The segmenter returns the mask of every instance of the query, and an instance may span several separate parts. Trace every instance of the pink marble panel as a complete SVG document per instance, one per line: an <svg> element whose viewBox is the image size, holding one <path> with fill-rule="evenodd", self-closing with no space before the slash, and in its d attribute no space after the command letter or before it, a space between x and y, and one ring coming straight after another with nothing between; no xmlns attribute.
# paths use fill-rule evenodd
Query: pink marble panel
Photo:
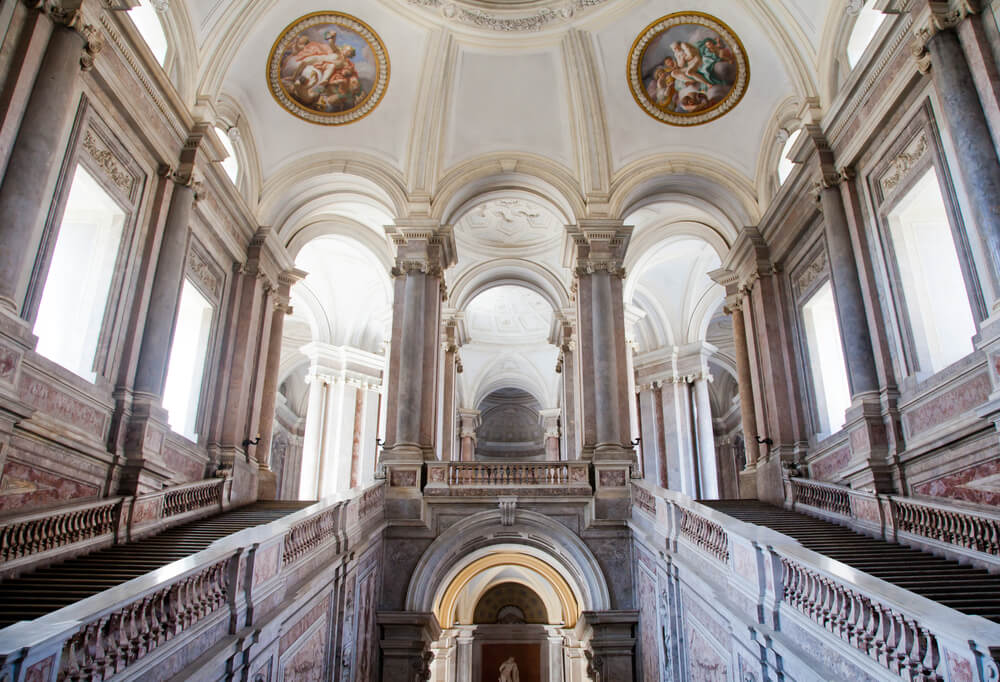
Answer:
<svg viewBox="0 0 1000 682"><path fill-rule="evenodd" d="M280 653L284 654L307 629L315 622L321 618L324 618L329 606L329 596L316 604L310 610L291 626L287 628L285 634L281 637L279 649Z"/></svg>
<svg viewBox="0 0 1000 682"><path fill-rule="evenodd" d="M639 570L638 592L640 609L639 621L641 644L642 676L643 682L659 682L659 654L657 604L655 579L644 570Z"/></svg>
<svg viewBox="0 0 1000 682"><path fill-rule="evenodd" d="M6 463L0 476L0 511L4 511L42 506L77 499L97 496L101 490L96 486L91 485L30 466L10 458Z"/></svg>
<svg viewBox="0 0 1000 682"><path fill-rule="evenodd" d="M718 682L722 680L728 680L728 667L726 663L699 631L693 628L688 628L688 642L689 650L688 654L690 679L694 682Z"/></svg>
<svg viewBox="0 0 1000 682"><path fill-rule="evenodd" d="M24 682L49 682L52 677L52 671L55 661L55 653L46 658L33 664L26 671L24 677Z"/></svg>
<svg viewBox="0 0 1000 682"><path fill-rule="evenodd" d="M599 472L599 482L601 487L625 487L625 472L621 470L604 470Z"/></svg>
<svg viewBox="0 0 1000 682"><path fill-rule="evenodd" d="M281 544L273 544L255 555L252 579L252 586L255 587L277 574L278 570L278 564L281 548Z"/></svg>
<svg viewBox="0 0 1000 682"><path fill-rule="evenodd" d="M14 375L21 357L20 353L8 347L0 346L0 379L9 383L13 381Z"/></svg>
<svg viewBox="0 0 1000 682"><path fill-rule="evenodd" d="M360 680L375 679L375 660L377 641L377 636L375 624L375 599L380 573L376 570L372 570L362 580L358 587L357 615L358 631L356 639L357 658L355 679Z"/></svg>
<svg viewBox="0 0 1000 682"><path fill-rule="evenodd" d="M913 493L948 498L995 506L1000 505L1000 459L995 459L913 486Z"/></svg>
<svg viewBox="0 0 1000 682"><path fill-rule="evenodd" d="M991 388L988 374L978 374L971 379L932 399L905 414L904 421L910 434L917 434L944 423L983 403L987 399Z"/></svg>
<svg viewBox="0 0 1000 682"><path fill-rule="evenodd" d="M135 503L132 513L132 523L133 527L158 520L160 517L160 513L163 497L156 497L151 499L139 500Z"/></svg>
<svg viewBox="0 0 1000 682"><path fill-rule="evenodd" d="M736 574L744 577L752 583L756 582L757 578L757 568L755 558L752 550L744 545L737 543L734 547L734 567Z"/></svg>
<svg viewBox="0 0 1000 682"><path fill-rule="evenodd" d="M947 665L951 682L973 682L974 678L971 664L969 660L963 657L957 656L953 652L946 650Z"/></svg>
<svg viewBox="0 0 1000 682"><path fill-rule="evenodd" d="M34 377L23 373L19 387L19 395L25 402L42 412L50 415L79 428L85 432L104 439L107 421L105 413L77 399Z"/></svg>
<svg viewBox="0 0 1000 682"><path fill-rule="evenodd" d="M843 471L851 459L851 452L850 447L843 447L828 454L810 464L810 471L814 479L828 482L839 478L839 473Z"/></svg>
<svg viewBox="0 0 1000 682"><path fill-rule="evenodd" d="M855 517L859 519L877 524L881 522L878 502L876 500L851 497L851 503L852 511Z"/></svg>
<svg viewBox="0 0 1000 682"><path fill-rule="evenodd" d="M390 481L390 485L393 487L416 487L417 483L417 476L415 471L392 471Z"/></svg>
<svg viewBox="0 0 1000 682"><path fill-rule="evenodd" d="M299 682L320 682L323 678L325 655L325 627L320 627L315 630L302 644L288 660L282 663L284 680Z"/></svg>
<svg viewBox="0 0 1000 682"><path fill-rule="evenodd" d="M184 454L169 446L169 443L163 454L164 461L170 470L180 475L174 477L175 482L190 482L202 480L205 472L205 468L204 464Z"/></svg>
<svg viewBox="0 0 1000 682"><path fill-rule="evenodd" d="M436 483L444 483L446 476L446 471L445 467L434 466L429 468L429 478L431 482Z"/></svg>

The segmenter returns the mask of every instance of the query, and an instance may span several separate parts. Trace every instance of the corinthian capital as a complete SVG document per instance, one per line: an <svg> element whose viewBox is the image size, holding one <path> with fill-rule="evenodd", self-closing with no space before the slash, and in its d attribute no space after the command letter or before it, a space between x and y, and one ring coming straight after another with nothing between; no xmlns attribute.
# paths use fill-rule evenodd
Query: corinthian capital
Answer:
<svg viewBox="0 0 1000 682"><path fill-rule="evenodd" d="M914 52L917 56L919 64L921 54L927 44L937 33L954 28L972 14L978 13L981 9L979 0L917 0L910 11L914 14L914 24L913 31L916 41Z"/></svg>

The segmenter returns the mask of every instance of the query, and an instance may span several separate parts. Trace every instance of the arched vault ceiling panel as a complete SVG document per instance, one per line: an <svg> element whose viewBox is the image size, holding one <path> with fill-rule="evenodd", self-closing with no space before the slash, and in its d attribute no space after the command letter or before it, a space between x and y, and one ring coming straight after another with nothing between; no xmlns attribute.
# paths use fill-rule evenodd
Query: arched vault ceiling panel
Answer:
<svg viewBox="0 0 1000 682"><path fill-rule="evenodd" d="M729 165L751 178L755 175L761 136L778 104L794 92L793 82L773 42L773 38L752 14L746 3L729 0L706 0L698 5L698 10L715 16L730 26L744 44L750 61L750 86L743 99L731 112L714 121L700 126L674 127L657 121L640 109L634 100L626 81L626 65L631 44L648 24L669 13L686 10L690 7L675 0L652 0L594 33L599 57L601 90L606 106L613 171L647 155L668 152L702 155Z"/></svg>
<svg viewBox="0 0 1000 682"><path fill-rule="evenodd" d="M560 56L556 49L527 52L508 50L484 53L467 47L460 50L452 94L452 108L446 123L445 167L449 167L465 159L484 153L503 151L530 152L552 159L568 167L574 166L568 99Z"/></svg>
<svg viewBox="0 0 1000 682"><path fill-rule="evenodd" d="M380 4L367 0L342 0L335 5L337 11L352 15L370 25L386 45L390 62L390 79L385 98L368 116L351 124L336 126L317 125L300 120L280 107L270 94L265 78L266 61L273 44L285 27L298 18L312 12L330 10L329 4L313 0L277 3L245 38L226 74L225 89L243 103L259 143L258 152L266 181L271 171L296 158L324 150L364 152L375 156L398 168L405 166L403 155L408 147L423 62L427 31L395 13L382 10Z"/></svg>

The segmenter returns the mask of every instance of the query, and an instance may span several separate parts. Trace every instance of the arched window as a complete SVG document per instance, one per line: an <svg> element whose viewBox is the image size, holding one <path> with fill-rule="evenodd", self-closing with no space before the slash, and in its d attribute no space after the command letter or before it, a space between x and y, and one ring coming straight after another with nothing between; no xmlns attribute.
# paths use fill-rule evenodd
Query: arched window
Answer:
<svg viewBox="0 0 1000 682"><path fill-rule="evenodd" d="M848 63L851 68L855 67L878 31L886 17L884 13L875 8L875 0L867 0L858 13L854 27L848 41L847 50Z"/></svg>
<svg viewBox="0 0 1000 682"><path fill-rule="evenodd" d="M128 12L130 17L158 62L163 66L167 54L168 42L158 13L151 0L141 0L139 5Z"/></svg>
<svg viewBox="0 0 1000 682"><path fill-rule="evenodd" d="M791 151L798 139L802 129L797 129L788 136L781 150L777 169L779 184L783 184L789 176L794 168L795 164L789 157Z"/></svg>
<svg viewBox="0 0 1000 682"><path fill-rule="evenodd" d="M227 157L221 161L221 165L234 184L236 184L239 174L240 167L233 142L230 133L217 126L216 130L222 144L227 153Z"/></svg>

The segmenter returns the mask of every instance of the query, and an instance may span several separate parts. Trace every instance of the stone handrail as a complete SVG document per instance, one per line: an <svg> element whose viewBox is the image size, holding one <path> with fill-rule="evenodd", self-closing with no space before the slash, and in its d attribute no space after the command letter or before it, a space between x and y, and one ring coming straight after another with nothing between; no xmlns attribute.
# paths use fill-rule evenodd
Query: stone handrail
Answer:
<svg viewBox="0 0 1000 682"><path fill-rule="evenodd" d="M689 509L681 509L680 533L696 545L724 563L728 563L729 559L728 537L720 525Z"/></svg>
<svg viewBox="0 0 1000 682"><path fill-rule="evenodd" d="M1000 557L1000 515L995 515L936 504L911 498L891 497L889 499L897 530L954 545L994 556Z"/></svg>
<svg viewBox="0 0 1000 682"><path fill-rule="evenodd" d="M223 488L225 484L225 479L213 479L179 486L163 491L163 518L169 518L181 514L210 507L221 507L223 500Z"/></svg>
<svg viewBox="0 0 1000 682"><path fill-rule="evenodd" d="M764 527L747 524L694 501L680 493L633 481L631 485L642 487L655 500L655 513L632 514L632 527L645 539L664 536L665 548L705 579L706 564L702 559L686 559L682 539L712 553L720 561L711 565L720 585L745 585L745 594L757 595L758 603L745 615L769 627L778 637L791 613L819 640L832 637L865 655L883 673L871 675L881 680L888 673L906 680L933 682L954 679L959 670L971 671L965 679L995 682L1000 672L990 653L1000 647L1000 625L976 616L968 616L812 551L790 537Z"/></svg>
<svg viewBox="0 0 1000 682"><path fill-rule="evenodd" d="M0 631L0 678L47 660L55 668L57 681L110 679L128 669L130 679L158 679L163 676L153 670L162 656L149 657L153 651L175 646L189 661L218 643L201 636L206 627L224 627L232 636L241 626L240 619L252 605L240 600L254 600L254 587L269 586L260 598L280 603L273 590L283 589L290 599L312 570L302 562L333 559L317 552L326 551L333 555L352 550L346 539L364 526L369 534L382 532L372 504L366 513L345 514L345 509L358 507L365 493L350 498L343 496L329 498L269 524L249 528L216 541L207 549L32 621L18 623Z"/></svg>
<svg viewBox="0 0 1000 682"><path fill-rule="evenodd" d="M138 496L106 498L0 517L0 579L6 579L104 545L135 539L161 531L171 526L227 509L230 479L213 478L172 487Z"/></svg>
<svg viewBox="0 0 1000 682"><path fill-rule="evenodd" d="M0 565L10 562L104 536L112 537L115 532L124 497L116 497L13 517L0 521Z"/></svg>
<svg viewBox="0 0 1000 682"><path fill-rule="evenodd" d="M427 463L427 494L448 494L451 489L462 490L477 489L488 490L495 489L507 491L513 489L531 490L538 494L572 494L576 493L587 494L591 492L589 463L583 461L561 462L435 462Z"/></svg>
<svg viewBox="0 0 1000 682"><path fill-rule="evenodd" d="M833 484L798 478L793 478L786 482L787 504L794 509L830 518L891 542L903 542L962 559L968 559L987 568L1000 569L1000 514L962 506L942 500L879 494L855 490Z"/></svg>

